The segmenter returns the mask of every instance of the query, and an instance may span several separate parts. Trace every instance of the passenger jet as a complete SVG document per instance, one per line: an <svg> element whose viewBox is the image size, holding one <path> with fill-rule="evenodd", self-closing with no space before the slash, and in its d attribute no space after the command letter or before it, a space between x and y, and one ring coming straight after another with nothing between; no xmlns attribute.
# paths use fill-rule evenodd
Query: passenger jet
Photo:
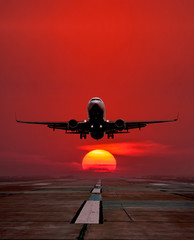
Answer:
<svg viewBox="0 0 194 240"><path fill-rule="evenodd" d="M46 125L54 130L56 129L65 130L67 134L80 134L80 139L84 138L85 139L88 134L93 138L97 140L103 138L106 133L108 139L114 138L114 134L129 133L130 129L138 128L140 129L148 124L170 122L177 121L178 117L175 119L168 120L150 121L124 121L123 119L119 119L115 121L106 120L105 115L105 105L103 101L98 97L94 97L88 102L87 109L88 120L80 121L73 119L69 121L63 122L37 122L23 121L15 120L19 123L38 124Z"/></svg>

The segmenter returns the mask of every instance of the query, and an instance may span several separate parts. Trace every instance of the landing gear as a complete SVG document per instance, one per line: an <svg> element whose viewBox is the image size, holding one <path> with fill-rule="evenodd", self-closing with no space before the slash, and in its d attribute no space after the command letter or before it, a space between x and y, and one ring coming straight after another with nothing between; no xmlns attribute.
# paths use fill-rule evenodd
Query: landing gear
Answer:
<svg viewBox="0 0 194 240"><path fill-rule="evenodd" d="M108 133L107 136L108 139L112 138L113 140L114 138L114 134L112 133Z"/></svg>
<svg viewBox="0 0 194 240"><path fill-rule="evenodd" d="M80 135L80 139L84 138L85 140L86 138L86 134L82 133Z"/></svg>

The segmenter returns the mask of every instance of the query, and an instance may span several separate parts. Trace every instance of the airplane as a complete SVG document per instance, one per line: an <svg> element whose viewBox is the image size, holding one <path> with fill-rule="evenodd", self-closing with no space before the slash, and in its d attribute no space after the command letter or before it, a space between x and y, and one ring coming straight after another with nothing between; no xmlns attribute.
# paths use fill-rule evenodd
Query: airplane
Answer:
<svg viewBox="0 0 194 240"><path fill-rule="evenodd" d="M115 121L110 121L105 119L105 105L101 98L94 97L88 102L87 109L88 120L80 121L73 119L68 121L56 122L38 122L22 121L16 120L18 123L37 124L47 125L48 127L53 129L53 131L56 129L65 130L67 134L80 134L80 139L84 138L85 139L88 134L94 139L98 140L102 138L107 134L107 139L114 138L114 134L129 133L129 129L139 128L139 130L144 127L150 124L158 123L173 122L178 120L178 116L174 119L169 120L149 121L125 121L122 119L118 119Z"/></svg>

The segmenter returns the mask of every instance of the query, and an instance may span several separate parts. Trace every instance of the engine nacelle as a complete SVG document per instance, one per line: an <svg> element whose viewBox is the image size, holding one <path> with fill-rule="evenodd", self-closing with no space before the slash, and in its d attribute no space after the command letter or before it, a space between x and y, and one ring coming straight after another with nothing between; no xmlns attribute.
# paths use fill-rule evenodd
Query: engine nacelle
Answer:
<svg viewBox="0 0 194 240"><path fill-rule="evenodd" d="M117 129L120 131L122 131L124 129L125 125L124 120L120 119L116 120L115 124Z"/></svg>
<svg viewBox="0 0 194 240"><path fill-rule="evenodd" d="M73 131L75 131L77 127L78 123L75 119L71 119L68 124L69 125L69 129Z"/></svg>

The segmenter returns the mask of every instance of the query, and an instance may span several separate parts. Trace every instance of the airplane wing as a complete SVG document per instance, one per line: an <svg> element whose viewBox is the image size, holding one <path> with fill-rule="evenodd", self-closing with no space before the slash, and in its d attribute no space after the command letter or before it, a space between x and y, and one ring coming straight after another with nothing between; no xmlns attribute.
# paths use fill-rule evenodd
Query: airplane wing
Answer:
<svg viewBox="0 0 194 240"><path fill-rule="evenodd" d="M177 118L168 120L144 121L125 121L121 119L119 119L116 121L107 121L106 124L106 133L109 134L127 133L129 129L133 129L138 128L140 129L147 126L149 124L164 123L177 121L178 119L178 115Z"/></svg>
<svg viewBox="0 0 194 240"><path fill-rule="evenodd" d="M66 130L66 133L70 133L77 134L83 133L87 134L89 133L88 128L89 130L88 122L86 121L77 121L73 119L69 121L59 122L49 122L25 121L21 121L16 119L16 122L20 123L31 124L36 124L47 125L47 127L54 129L52 130L58 129L62 130Z"/></svg>
<svg viewBox="0 0 194 240"><path fill-rule="evenodd" d="M17 122L20 123L33 124L37 124L46 125L50 128L57 129L62 129L66 130L68 126L68 122L44 122L28 121L20 121L16 119Z"/></svg>
<svg viewBox="0 0 194 240"><path fill-rule="evenodd" d="M173 122L178 120L178 118L175 119L167 120L149 121L126 121L125 124L125 129L130 129L137 128L141 129L143 127L147 126L147 124L163 123L169 122Z"/></svg>

